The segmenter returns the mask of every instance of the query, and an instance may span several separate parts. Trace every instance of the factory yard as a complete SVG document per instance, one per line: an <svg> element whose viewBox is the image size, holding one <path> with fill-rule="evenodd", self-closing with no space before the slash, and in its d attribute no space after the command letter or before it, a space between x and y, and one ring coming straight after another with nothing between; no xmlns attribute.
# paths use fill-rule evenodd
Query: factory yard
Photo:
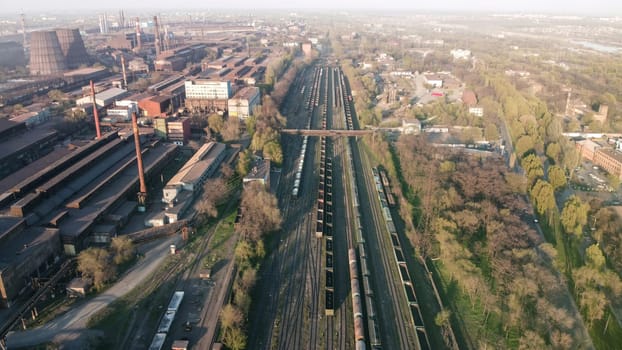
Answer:
<svg viewBox="0 0 622 350"><path fill-rule="evenodd" d="M62 348L71 349L83 348L80 344L90 343L92 336L99 337L102 333L95 330L88 330L87 324L91 317L108 306L116 300L142 284L163 262L167 258L170 244L179 243L179 237L172 237L161 241L150 243L138 250L145 256L118 281L106 291L90 300L77 304L73 309L42 327L21 332L10 333L7 339L7 345L11 348L29 347L48 342L62 344Z"/></svg>

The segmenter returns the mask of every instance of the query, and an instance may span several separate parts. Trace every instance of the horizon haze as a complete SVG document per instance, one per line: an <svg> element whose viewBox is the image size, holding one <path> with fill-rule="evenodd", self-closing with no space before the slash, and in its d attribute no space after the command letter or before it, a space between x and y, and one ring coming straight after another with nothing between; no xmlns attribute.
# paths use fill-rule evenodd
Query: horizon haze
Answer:
<svg viewBox="0 0 622 350"><path fill-rule="evenodd" d="M585 15L589 16L600 15L610 16L622 16L622 2L610 0L597 0L590 2L569 3L565 1L555 0L546 2L534 0L526 0L519 3L511 3L488 0L471 1L466 3L459 0L448 0L441 2L409 2L397 0L391 0L382 2L380 7L378 1L366 0L349 0L336 2L323 0L310 2L297 0L285 3L277 0L265 0L260 3L244 0L216 5L208 4L201 4L195 1L181 0L172 3L168 1L155 0L145 4L134 3L130 4L121 0L111 0L102 5L76 0L64 0L52 3L42 0L27 0L23 1L5 4L0 12L5 14L27 12L25 13L41 12L56 13L60 11L66 13L66 8L81 11L96 11L116 9L171 10L193 10L204 9L261 11L262 10L360 10L399 10L445 12L470 12L535 13Z"/></svg>

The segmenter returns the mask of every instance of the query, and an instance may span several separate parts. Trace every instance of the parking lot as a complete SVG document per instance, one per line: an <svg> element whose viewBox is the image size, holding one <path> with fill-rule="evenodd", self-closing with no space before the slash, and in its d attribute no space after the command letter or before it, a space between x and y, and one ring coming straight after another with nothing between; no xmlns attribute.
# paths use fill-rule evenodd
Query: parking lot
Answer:
<svg viewBox="0 0 622 350"><path fill-rule="evenodd" d="M609 181L607 172L594 165L588 161L584 161L580 166L576 168L572 179L570 182L571 186L576 190L591 192L615 192L611 186Z"/></svg>

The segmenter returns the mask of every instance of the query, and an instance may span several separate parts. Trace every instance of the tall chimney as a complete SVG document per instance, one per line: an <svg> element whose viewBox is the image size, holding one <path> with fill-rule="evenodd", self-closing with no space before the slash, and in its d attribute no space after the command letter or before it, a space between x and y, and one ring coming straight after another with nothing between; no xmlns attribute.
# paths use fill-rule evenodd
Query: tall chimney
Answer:
<svg viewBox="0 0 622 350"><path fill-rule="evenodd" d="M127 79L125 63L124 55L122 53L121 57L121 61L123 78L124 85L123 88L126 89L127 89Z"/></svg>
<svg viewBox="0 0 622 350"><path fill-rule="evenodd" d="M158 20L157 16L154 16L155 34L155 43L156 53L156 57L160 55L161 51L161 40L160 36Z"/></svg>
<svg viewBox="0 0 622 350"><path fill-rule="evenodd" d="M100 123L99 120L97 107L96 100L95 90L93 81L91 79L90 83L91 93L93 108L93 113L96 130L97 139L100 139L101 137Z"/></svg>
<svg viewBox="0 0 622 350"><path fill-rule="evenodd" d="M136 33L137 47L139 51L142 47L142 44L140 28L140 22L139 17L136 17L135 29Z"/></svg>
<svg viewBox="0 0 622 350"><path fill-rule="evenodd" d="M140 136L138 126L136 113L134 111L132 114L132 125L135 145L139 179L140 189L138 193L138 211L144 212L146 208L147 191L145 179L140 142Z"/></svg>

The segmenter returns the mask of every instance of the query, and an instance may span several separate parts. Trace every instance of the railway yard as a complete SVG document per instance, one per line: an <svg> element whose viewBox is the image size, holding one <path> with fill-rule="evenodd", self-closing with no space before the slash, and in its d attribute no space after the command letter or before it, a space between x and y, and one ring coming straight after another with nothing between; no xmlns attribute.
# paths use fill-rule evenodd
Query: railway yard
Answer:
<svg viewBox="0 0 622 350"><path fill-rule="evenodd" d="M357 130L357 124L347 80L337 65L324 64L308 68L293 83L283 109L287 119L287 128L309 131L301 135L282 135L286 151L282 176L277 195L284 219L282 232L272 241L272 251L262 269L256 297L255 319L250 319L249 347L259 349L431 349L430 343L413 286L414 282L408 271L389 207L394 204L385 175L370 166L365 154L359 151L356 137L331 137L321 132L332 130Z"/></svg>

